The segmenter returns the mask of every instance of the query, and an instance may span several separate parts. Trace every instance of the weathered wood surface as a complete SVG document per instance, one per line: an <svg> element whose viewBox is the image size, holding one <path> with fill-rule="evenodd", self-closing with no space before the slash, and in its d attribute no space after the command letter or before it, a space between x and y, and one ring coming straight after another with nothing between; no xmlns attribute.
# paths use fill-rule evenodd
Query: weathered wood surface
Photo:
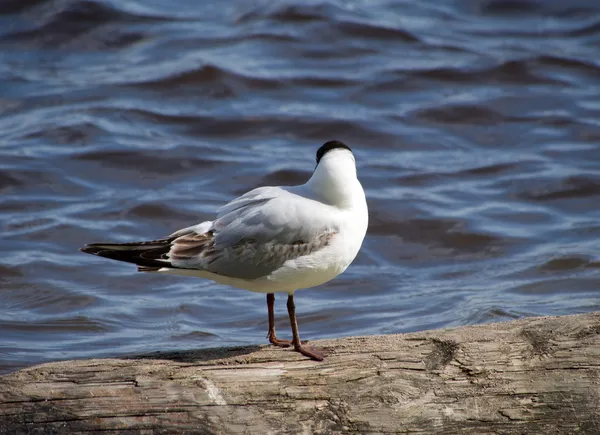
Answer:
<svg viewBox="0 0 600 435"><path fill-rule="evenodd" d="M0 433L74 433L81 432L238 434L359 434L401 433L444 434L600 434L600 313L559 317L532 318L511 322L389 336L355 337L315 342L329 353L325 362L313 362L292 351L258 346L143 355L129 359L99 359L48 363L0 377Z"/></svg>

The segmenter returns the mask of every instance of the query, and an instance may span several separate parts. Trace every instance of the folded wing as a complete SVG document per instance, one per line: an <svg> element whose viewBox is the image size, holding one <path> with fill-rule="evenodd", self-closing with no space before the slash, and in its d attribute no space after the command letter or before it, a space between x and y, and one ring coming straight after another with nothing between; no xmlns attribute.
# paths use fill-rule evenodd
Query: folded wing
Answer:
<svg viewBox="0 0 600 435"><path fill-rule="evenodd" d="M104 257L137 264L140 271L157 271L163 268L190 269L203 270L220 275L243 279L254 279L268 275L289 260L317 251L326 247L337 230L329 224L336 219L328 219L336 210L321 203L295 194L286 188L264 187L253 190L220 208L215 221L203 223L180 230L165 238L147 242L120 244L89 244L81 251Z"/></svg>
<svg viewBox="0 0 600 435"><path fill-rule="evenodd" d="M220 209L217 218L204 236L211 237L208 245L203 236L194 231L180 239L175 239L169 255L174 267L203 269L220 275L245 279L254 279L267 275L282 265L285 261L309 254L326 246L336 231L321 216L327 216L335 211L323 204L297 195L283 188L273 187L265 187L254 190L231 202Z"/></svg>

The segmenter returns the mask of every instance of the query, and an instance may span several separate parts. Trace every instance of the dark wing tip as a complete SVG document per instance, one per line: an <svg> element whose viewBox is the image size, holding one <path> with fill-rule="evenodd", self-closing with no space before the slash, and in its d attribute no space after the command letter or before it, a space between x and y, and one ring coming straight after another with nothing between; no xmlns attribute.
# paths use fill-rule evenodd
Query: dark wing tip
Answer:
<svg viewBox="0 0 600 435"><path fill-rule="evenodd" d="M162 268L160 267L142 266L138 266L138 272L156 272L160 270Z"/></svg>
<svg viewBox="0 0 600 435"><path fill-rule="evenodd" d="M326 142L317 150L316 157L317 166L323 157L328 152L334 149L345 149L351 152L353 151L347 145L340 141L334 140Z"/></svg>
<svg viewBox="0 0 600 435"><path fill-rule="evenodd" d="M170 263L165 256L171 248L171 242L167 239L146 242L115 244L108 243L106 244L99 243L95 244L89 244L79 249L82 252L114 260L137 264L138 266L157 267L169 267Z"/></svg>
<svg viewBox="0 0 600 435"><path fill-rule="evenodd" d="M79 251L90 254L95 255L98 253L99 249L100 248L93 246L95 245L87 245L79 249Z"/></svg>

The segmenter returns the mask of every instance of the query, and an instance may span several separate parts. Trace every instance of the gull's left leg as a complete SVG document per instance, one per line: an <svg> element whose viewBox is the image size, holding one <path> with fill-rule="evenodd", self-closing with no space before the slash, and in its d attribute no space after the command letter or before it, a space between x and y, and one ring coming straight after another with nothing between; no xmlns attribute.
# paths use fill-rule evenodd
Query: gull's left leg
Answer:
<svg viewBox="0 0 600 435"><path fill-rule="evenodd" d="M307 345L303 345L301 341L300 341L297 323L295 313L295 306L293 298L293 294L288 295L287 305L288 313L290 320L293 336L292 344L294 345L294 349L302 354L311 358L318 361L322 361L324 358L324 354L320 351L313 348Z"/></svg>
<svg viewBox="0 0 600 435"><path fill-rule="evenodd" d="M268 316L269 326L267 337L271 343L275 346L282 347L288 347L293 343L289 340L281 340L276 337L275 329L274 312L274 307L275 295L272 293L268 293L267 296Z"/></svg>

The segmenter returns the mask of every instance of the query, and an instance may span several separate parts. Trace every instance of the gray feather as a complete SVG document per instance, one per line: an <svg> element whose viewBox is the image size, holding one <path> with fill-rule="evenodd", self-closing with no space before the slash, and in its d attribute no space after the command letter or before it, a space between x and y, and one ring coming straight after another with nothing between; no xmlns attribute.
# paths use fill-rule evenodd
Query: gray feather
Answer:
<svg viewBox="0 0 600 435"><path fill-rule="evenodd" d="M310 208L311 213L306 206L307 198L302 198L285 188L268 187L256 189L222 207L210 230L203 234L197 234L191 226L185 234L177 232L180 237L173 239L169 257L174 267L203 269L219 275L245 279L255 279L269 274L283 265L285 261L309 254L326 246L337 229L331 227L319 217L318 207L329 207L323 204L315 202L315 208Z"/></svg>

